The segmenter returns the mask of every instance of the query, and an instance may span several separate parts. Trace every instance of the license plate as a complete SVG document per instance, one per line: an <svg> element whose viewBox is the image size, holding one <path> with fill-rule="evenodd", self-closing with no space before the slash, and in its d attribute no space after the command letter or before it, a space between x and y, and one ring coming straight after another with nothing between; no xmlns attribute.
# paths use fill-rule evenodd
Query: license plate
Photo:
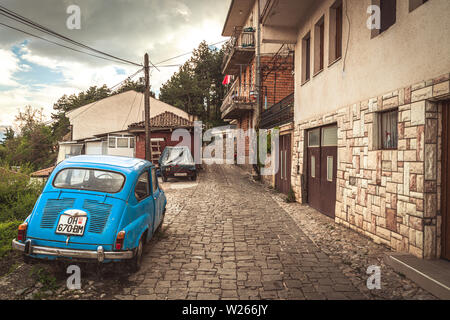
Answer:
<svg viewBox="0 0 450 320"><path fill-rule="evenodd" d="M81 236L84 234L87 217L74 216L68 215L63 215L65 214L61 215L59 221L57 225L56 232L58 234Z"/></svg>
<svg viewBox="0 0 450 320"><path fill-rule="evenodd" d="M174 176L187 176L187 173L175 173Z"/></svg>

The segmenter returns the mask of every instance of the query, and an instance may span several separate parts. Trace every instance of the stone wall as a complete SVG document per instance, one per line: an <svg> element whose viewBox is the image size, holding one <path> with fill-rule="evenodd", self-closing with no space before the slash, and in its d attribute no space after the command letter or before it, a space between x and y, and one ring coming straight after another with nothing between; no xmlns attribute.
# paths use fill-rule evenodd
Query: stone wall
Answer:
<svg viewBox="0 0 450 320"><path fill-rule="evenodd" d="M440 256L440 242L441 218L439 214L440 204L440 190L441 154L440 150L442 123L439 100L449 98L449 73L437 78L419 83L370 99L342 108L332 113L296 123L294 137L292 173L292 183L298 201L305 203L307 194L306 185L306 130L327 124L338 123L338 160L335 221L364 234L378 243L383 243L397 251L408 252L418 257L433 258ZM398 148L394 150L379 150L378 145L378 124L379 112L398 108Z"/></svg>

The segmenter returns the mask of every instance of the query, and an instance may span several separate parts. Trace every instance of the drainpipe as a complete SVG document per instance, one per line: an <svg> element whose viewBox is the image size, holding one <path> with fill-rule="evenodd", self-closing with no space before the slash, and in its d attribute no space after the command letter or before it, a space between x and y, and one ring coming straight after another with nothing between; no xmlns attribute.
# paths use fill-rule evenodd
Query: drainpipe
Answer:
<svg viewBox="0 0 450 320"><path fill-rule="evenodd" d="M256 120L255 131L258 136L259 132L259 128L261 119L261 79L260 56L261 31L260 10L260 0L257 0L257 28L256 51L256 89L257 97L256 101L257 105L255 110L256 114ZM261 179L259 164L259 142L256 149L257 155L257 164L253 166L257 176L257 180Z"/></svg>

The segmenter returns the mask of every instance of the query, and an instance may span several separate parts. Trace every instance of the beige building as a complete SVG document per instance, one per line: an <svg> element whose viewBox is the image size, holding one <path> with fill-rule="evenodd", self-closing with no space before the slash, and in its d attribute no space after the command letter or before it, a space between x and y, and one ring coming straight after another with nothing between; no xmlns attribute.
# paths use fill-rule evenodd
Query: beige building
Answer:
<svg viewBox="0 0 450 320"><path fill-rule="evenodd" d="M258 23L258 18L263 8L261 1L257 0L232 0L223 28L222 36L229 36L230 40L226 45L223 63L223 74L233 78L227 89L228 90L221 107L222 118L245 132L256 127L269 130L279 128L281 132L280 170L275 174L262 176L264 180L282 192L288 193L290 189L291 148L293 136L293 127L294 113L293 106L294 78L293 74L294 60L295 32L290 38L276 39L272 38L270 26L266 31L266 27ZM245 148L246 154L246 162L243 166L250 172L253 168L248 162L250 151L249 139L246 138ZM257 97L260 92L259 105ZM258 72L260 81L258 82Z"/></svg>
<svg viewBox="0 0 450 320"><path fill-rule="evenodd" d="M128 132L129 125L138 122L144 121L145 116L144 109L144 96L142 93L130 90L98 101L81 107L71 111L66 114L69 119L71 127L70 137L64 142L59 143L58 163L69 157L80 154L99 155L105 154L110 155L132 157L136 157L136 144L135 137L132 133ZM182 110L151 97L150 100L150 118L168 112L190 121L196 120L192 116Z"/></svg>
<svg viewBox="0 0 450 320"><path fill-rule="evenodd" d="M444 0L286 0L282 1L266 0L261 18L265 29L270 28L271 38L282 39L296 37L295 80L295 134L293 150L292 182L298 201L308 203L336 221L396 250L410 253L418 257L450 259L450 207L448 153L449 104L450 38L450 1Z"/></svg>
<svg viewBox="0 0 450 320"><path fill-rule="evenodd" d="M66 114L73 128L72 133L72 140L78 140L92 138L103 133L126 131L129 125L133 123L144 121L144 94L131 90L120 94L114 95L71 111ZM182 110L151 97L150 98L150 116L153 117L167 111L171 112L181 117L188 119L190 115Z"/></svg>

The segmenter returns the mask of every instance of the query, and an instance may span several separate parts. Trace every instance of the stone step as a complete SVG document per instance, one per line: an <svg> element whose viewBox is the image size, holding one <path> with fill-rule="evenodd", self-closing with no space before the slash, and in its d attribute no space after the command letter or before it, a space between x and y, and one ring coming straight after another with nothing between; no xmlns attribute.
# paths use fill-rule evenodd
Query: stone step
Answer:
<svg viewBox="0 0 450 320"><path fill-rule="evenodd" d="M450 261L442 260L430 260L420 259L407 253L389 253L385 255L385 262L392 267L396 271L403 274L408 278L417 283L421 287L437 297L446 300L450 299Z"/></svg>

